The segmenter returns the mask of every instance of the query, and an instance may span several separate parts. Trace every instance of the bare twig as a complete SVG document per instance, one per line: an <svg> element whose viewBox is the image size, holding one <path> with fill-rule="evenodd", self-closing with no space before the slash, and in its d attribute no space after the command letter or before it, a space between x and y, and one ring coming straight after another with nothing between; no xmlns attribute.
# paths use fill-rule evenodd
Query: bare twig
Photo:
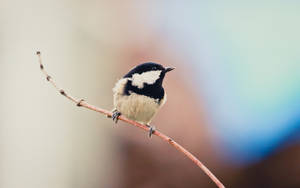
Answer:
<svg viewBox="0 0 300 188"><path fill-rule="evenodd" d="M86 108L106 115L110 118L112 116L112 112L109 111L95 106L90 104L86 102L82 99L77 99L68 94L53 81L52 77L48 74L44 68L44 65L42 64L41 55L41 54L38 50L36 53L38 57L38 59L40 66L41 71L43 72L46 77L47 81L48 81L58 90L60 94L64 96L73 102L77 104L76 105L80 107L81 106ZM153 134L157 136L163 140L167 142L185 155L191 160L206 173L219 188L225 188L225 187L208 168L201 162L192 154L187 150L172 139L166 135L162 133L156 129L154 133ZM129 119L121 115L118 119L140 128L146 131L149 131L149 127Z"/></svg>

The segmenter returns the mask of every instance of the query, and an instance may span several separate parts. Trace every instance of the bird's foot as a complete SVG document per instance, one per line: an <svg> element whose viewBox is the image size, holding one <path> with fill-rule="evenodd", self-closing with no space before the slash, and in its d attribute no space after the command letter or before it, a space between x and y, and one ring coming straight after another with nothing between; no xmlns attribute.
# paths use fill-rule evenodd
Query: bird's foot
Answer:
<svg viewBox="0 0 300 188"><path fill-rule="evenodd" d="M111 113L113 113L112 115L112 119L116 124L118 122L118 118L121 114L119 111L115 110Z"/></svg>
<svg viewBox="0 0 300 188"><path fill-rule="evenodd" d="M154 133L156 129L155 126L146 125L148 128L149 126L149 137L150 139L153 133Z"/></svg>

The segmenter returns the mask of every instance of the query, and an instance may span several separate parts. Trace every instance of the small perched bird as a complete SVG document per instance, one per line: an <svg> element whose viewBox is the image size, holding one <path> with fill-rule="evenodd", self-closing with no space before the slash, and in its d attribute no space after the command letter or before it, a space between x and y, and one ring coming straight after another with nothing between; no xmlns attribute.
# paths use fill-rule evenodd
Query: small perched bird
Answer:
<svg viewBox="0 0 300 188"><path fill-rule="evenodd" d="M145 125L150 128L149 137L154 133L155 129L153 126L150 126L150 122L159 109L166 101L166 94L162 85L165 74L170 71L174 69L169 67L165 68L162 65L150 62L146 62L135 67L122 78L118 81L113 89L114 96L113 97L114 108L112 118L117 124L118 118L121 114L130 119L136 121Z"/></svg>

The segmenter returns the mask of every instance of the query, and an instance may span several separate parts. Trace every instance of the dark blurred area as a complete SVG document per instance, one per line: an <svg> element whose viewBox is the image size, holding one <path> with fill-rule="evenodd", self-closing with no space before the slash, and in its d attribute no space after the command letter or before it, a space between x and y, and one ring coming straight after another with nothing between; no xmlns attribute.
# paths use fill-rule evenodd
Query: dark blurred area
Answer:
<svg viewBox="0 0 300 188"><path fill-rule="evenodd" d="M133 67L143 62L154 62L177 68L165 78L164 85L168 100L152 122L155 127L172 138L200 159L227 187L264 188L300 188L300 57L299 52L300 34L300 3L294 1L254 2L240 3L231 1L222 3L199 1L180 2L176 1L80 1L55 0L42 2L33 0L25 1L14 1L2 0L0 4L0 84L1 88L0 103L0 187L18 188L23 187L63 188L72 187L145 188L216 187L214 183L193 163L181 153L155 136L149 140L147 133L121 122L116 125L110 120L101 115L75 106L57 93L46 81L39 69L35 51L41 50L45 67L56 82L72 95L83 98L92 104L112 110L112 90L114 83Z"/></svg>

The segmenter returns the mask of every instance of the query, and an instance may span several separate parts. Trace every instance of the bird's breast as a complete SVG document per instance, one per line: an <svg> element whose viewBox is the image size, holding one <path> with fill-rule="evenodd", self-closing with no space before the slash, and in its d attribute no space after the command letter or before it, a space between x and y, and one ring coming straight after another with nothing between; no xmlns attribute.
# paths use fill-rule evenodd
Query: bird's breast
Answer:
<svg viewBox="0 0 300 188"><path fill-rule="evenodd" d="M137 121L144 124L149 124L154 116L157 112L160 107L165 103L166 99L166 95L165 94L162 100L152 98L148 96L143 95L132 92L129 93L129 95L124 95L123 91L125 86L127 82L125 79L120 79L122 80L119 80L114 89L114 104L115 108L125 116L130 119Z"/></svg>

